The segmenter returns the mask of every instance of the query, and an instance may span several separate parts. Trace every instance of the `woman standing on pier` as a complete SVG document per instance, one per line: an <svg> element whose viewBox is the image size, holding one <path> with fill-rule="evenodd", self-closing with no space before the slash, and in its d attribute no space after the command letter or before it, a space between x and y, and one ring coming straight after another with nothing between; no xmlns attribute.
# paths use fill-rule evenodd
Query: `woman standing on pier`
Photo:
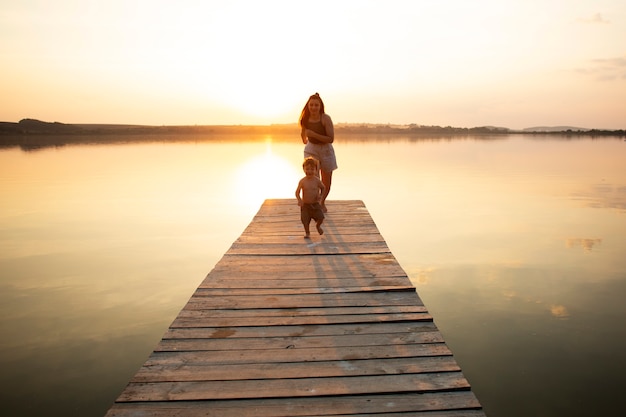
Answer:
<svg viewBox="0 0 626 417"><path fill-rule="evenodd" d="M313 157L319 161L321 170L321 179L325 187L325 191L321 198L320 203L324 212L327 212L325 202L331 187L333 171L338 168L333 146L334 136L334 128L333 123L329 115L325 113L324 104L318 93L309 97L300 115L301 136L302 140L305 145L304 152L304 157Z"/></svg>

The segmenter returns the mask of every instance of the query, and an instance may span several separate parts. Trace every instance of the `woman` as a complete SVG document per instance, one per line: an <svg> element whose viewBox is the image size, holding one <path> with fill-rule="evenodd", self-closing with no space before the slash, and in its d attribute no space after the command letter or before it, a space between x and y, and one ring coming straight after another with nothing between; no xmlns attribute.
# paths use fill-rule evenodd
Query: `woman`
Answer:
<svg viewBox="0 0 626 417"><path fill-rule="evenodd" d="M305 145L304 152L304 157L312 157L319 161L321 172L321 179L325 187L325 191L321 198L320 203L324 212L328 211L325 202L331 187L333 171L338 168L334 149L332 144L334 140L334 127L330 116L325 113L324 108L324 104L318 93L313 94L315 95L310 96L301 113L300 120L302 141Z"/></svg>

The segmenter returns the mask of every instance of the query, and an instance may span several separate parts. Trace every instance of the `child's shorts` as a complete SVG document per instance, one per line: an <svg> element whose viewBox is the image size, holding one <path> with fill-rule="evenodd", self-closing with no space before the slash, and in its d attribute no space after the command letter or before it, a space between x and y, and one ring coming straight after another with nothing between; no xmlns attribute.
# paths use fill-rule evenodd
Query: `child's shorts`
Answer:
<svg viewBox="0 0 626 417"><path fill-rule="evenodd" d="M303 224L309 224L312 218L317 221L325 219L325 217L320 203L316 203L308 204L303 203L301 207L301 220Z"/></svg>

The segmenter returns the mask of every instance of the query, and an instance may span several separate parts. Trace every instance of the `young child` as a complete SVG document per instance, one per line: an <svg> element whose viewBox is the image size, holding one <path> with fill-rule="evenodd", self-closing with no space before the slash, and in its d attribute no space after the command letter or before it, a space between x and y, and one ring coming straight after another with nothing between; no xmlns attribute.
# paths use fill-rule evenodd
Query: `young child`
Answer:
<svg viewBox="0 0 626 417"><path fill-rule="evenodd" d="M319 168L317 160L311 157L306 157L303 163L303 169L306 175L299 182L295 194L301 209L301 220L303 224L305 232L304 238L310 238L310 234L309 227L311 219L315 219L318 232L321 236L324 232L321 226L325 217L320 202L321 199L324 194L326 187L317 175Z"/></svg>

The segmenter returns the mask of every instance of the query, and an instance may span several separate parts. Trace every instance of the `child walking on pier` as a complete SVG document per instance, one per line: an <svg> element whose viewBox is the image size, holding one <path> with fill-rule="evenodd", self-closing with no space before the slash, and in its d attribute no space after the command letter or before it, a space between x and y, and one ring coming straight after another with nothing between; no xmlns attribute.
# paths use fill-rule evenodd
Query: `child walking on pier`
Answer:
<svg viewBox="0 0 626 417"><path fill-rule="evenodd" d="M311 219L315 220L318 233L322 235L324 232L321 226L325 217L323 211L320 201L326 189L326 187L317 175L319 168L318 161L311 157L306 157L303 163L303 169L306 175L299 182L295 194L301 209L301 220L303 224L305 232L304 238L310 238L310 232L309 228Z"/></svg>

